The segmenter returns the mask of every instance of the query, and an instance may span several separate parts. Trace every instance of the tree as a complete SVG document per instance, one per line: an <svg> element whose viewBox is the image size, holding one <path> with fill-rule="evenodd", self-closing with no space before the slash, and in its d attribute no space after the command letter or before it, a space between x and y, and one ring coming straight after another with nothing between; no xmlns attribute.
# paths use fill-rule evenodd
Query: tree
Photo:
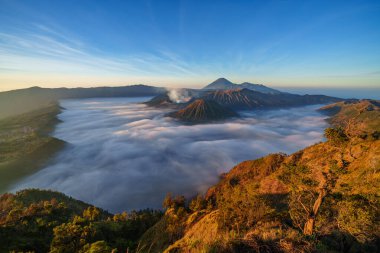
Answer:
<svg viewBox="0 0 380 253"><path fill-rule="evenodd" d="M163 207L166 209L173 208L177 209L181 207L185 207L186 201L185 197L181 195L179 195L174 198L172 197L171 193L168 193L165 198L163 202Z"/></svg>
<svg viewBox="0 0 380 253"><path fill-rule="evenodd" d="M323 200L326 196L328 191L326 183L324 183L318 190L318 196L314 203L313 207L309 212L307 209L308 215L308 217L306 222L304 226L303 233L306 235L312 235L313 233L315 221L317 215Z"/></svg>
<svg viewBox="0 0 380 253"><path fill-rule="evenodd" d="M58 226L53 229L54 233L53 239L51 243L51 247L50 252L55 253L66 253L77 252L84 246L86 242L94 233L92 226L82 226L77 224L71 223L65 223L59 226Z"/></svg>
<svg viewBox="0 0 380 253"><path fill-rule="evenodd" d="M168 209L172 207L173 207L174 201L172 197L172 195L169 191L169 194L168 192L163 202L163 208Z"/></svg>
<svg viewBox="0 0 380 253"><path fill-rule="evenodd" d="M127 212L124 211L124 212L117 214L115 214L112 218L112 220L116 222L121 221L127 221L129 217Z"/></svg>
<svg viewBox="0 0 380 253"><path fill-rule="evenodd" d="M189 207L192 212L193 210L193 212L202 210L206 208L207 206L207 201L200 195L198 195L190 202Z"/></svg>
<svg viewBox="0 0 380 253"><path fill-rule="evenodd" d="M314 231L315 222L323 202L326 197L335 185L337 178L336 171L331 169L327 172L322 172L322 180L318 183L310 177L311 171L306 166L298 165L287 165L285 172L280 178L283 181L290 186L292 190L290 195L289 210L290 215L295 225L301 229L305 235L312 235ZM316 186L318 190L315 190Z"/></svg>
<svg viewBox="0 0 380 253"><path fill-rule="evenodd" d="M179 208L181 207L185 208L186 206L185 207L186 203L186 200L184 196L183 195L179 195L177 196L176 196L174 200L175 208Z"/></svg>
<svg viewBox="0 0 380 253"><path fill-rule="evenodd" d="M100 210L97 208L93 206L91 206L89 207L83 211L83 218L84 218L90 221L94 221L98 219L100 215Z"/></svg>

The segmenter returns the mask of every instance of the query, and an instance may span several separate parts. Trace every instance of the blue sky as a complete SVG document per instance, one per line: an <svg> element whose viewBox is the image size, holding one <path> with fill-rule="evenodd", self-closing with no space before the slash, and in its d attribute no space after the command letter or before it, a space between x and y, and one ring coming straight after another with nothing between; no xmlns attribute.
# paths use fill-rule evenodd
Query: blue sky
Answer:
<svg viewBox="0 0 380 253"><path fill-rule="evenodd" d="M200 87L222 76L237 82L248 81L278 87L380 87L380 1L205 1L78 1L0 0L0 91L37 85L44 87L118 85L141 83L163 86L184 87Z"/></svg>

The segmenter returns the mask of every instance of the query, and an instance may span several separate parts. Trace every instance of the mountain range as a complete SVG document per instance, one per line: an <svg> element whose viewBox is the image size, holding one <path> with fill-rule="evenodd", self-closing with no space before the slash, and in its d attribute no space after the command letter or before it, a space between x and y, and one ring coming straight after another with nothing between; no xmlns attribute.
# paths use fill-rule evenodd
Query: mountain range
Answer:
<svg viewBox="0 0 380 253"><path fill-rule="evenodd" d="M45 107L62 99L94 98L97 97L126 97L149 96L158 96L146 104L152 106L170 106L181 109L198 98L215 101L224 107L228 107L230 110L261 109L288 106L293 106L333 102L337 101L340 99L319 95L306 95L302 96L278 91L260 84L245 83L239 84L235 84L224 78L219 78L202 89L198 90L194 89L182 89L186 94L192 98L182 105L179 105L168 96L168 89L144 85L136 85L116 87L73 88L47 88L33 87L25 89L15 90L4 92L0 92L0 119Z"/></svg>
<svg viewBox="0 0 380 253"><path fill-rule="evenodd" d="M232 82L224 78L218 78L218 79L209 84L202 89L205 90L223 90L240 89L244 89L244 88L263 93L272 94L279 94L283 92L281 92L275 89L270 88L261 84L255 84L247 82L246 82L239 84L232 83Z"/></svg>
<svg viewBox="0 0 380 253"><path fill-rule="evenodd" d="M25 89L14 90L5 92L0 92L0 119L6 117L24 113L33 110L44 107L61 99L95 98L96 97L129 97L152 96L164 93L166 90L162 88L144 85L130 85L132 86L110 87L77 88L49 88L33 87Z"/></svg>
<svg viewBox="0 0 380 253"><path fill-rule="evenodd" d="M201 96L206 99L215 101L224 106L228 107L232 109L242 110L253 109L264 109L280 107L301 106L306 105L317 104L321 104L341 101L343 100L339 98L321 95L299 95L287 93L280 93L276 94L268 93L264 93L245 88L241 89L221 90L211 91Z"/></svg>
<svg viewBox="0 0 380 253"><path fill-rule="evenodd" d="M204 123L208 121L214 121L225 118L238 116L238 110L250 110L269 109L289 107L331 103L342 101L344 99L322 95L298 95L277 91L262 85L251 84L247 85L240 85L234 84L223 78L219 78L201 90L196 92L191 92L183 91L190 96L184 103L173 101L168 94L160 94L145 103L149 106L162 107L169 107L176 111L167 115L183 121L190 121L193 123ZM216 110L219 114L225 112L225 116L220 115L216 117ZM201 99L202 103L195 100ZM240 88L244 86L251 88Z"/></svg>

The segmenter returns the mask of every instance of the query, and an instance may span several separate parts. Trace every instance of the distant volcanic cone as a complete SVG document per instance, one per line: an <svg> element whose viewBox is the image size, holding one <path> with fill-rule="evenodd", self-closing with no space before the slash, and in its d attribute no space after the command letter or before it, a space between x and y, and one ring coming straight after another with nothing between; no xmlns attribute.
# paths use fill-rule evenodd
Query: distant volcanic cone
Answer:
<svg viewBox="0 0 380 253"><path fill-rule="evenodd" d="M179 119L183 121L196 123L199 122L205 122L218 120L225 119L231 117L238 116L238 114L231 110L220 105L216 102L209 100L202 99L198 99L193 102L184 108L176 112L171 113L169 116Z"/></svg>
<svg viewBox="0 0 380 253"><path fill-rule="evenodd" d="M218 90L210 92L204 95L203 98L207 100L211 100L216 102L219 104L229 108L238 109L249 109L258 108L269 103L269 99L266 97L270 96L270 95L254 91L247 89L234 89L230 90Z"/></svg>
<svg viewBox="0 0 380 253"><path fill-rule="evenodd" d="M144 103L146 104L146 105L154 107L158 107L172 105L173 103L173 102L168 95L169 94L162 94L154 97L150 100Z"/></svg>

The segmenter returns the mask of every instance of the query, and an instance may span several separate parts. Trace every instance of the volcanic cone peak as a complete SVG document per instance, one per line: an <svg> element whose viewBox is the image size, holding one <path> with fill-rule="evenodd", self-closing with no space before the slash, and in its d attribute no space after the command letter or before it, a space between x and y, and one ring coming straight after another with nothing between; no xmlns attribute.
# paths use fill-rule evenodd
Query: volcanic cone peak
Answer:
<svg viewBox="0 0 380 253"><path fill-rule="evenodd" d="M217 102L210 100L202 99L198 99L184 108L176 112L171 113L170 116L184 121L193 122L205 122L218 120L225 119L230 117L239 116L235 112L218 104Z"/></svg>

